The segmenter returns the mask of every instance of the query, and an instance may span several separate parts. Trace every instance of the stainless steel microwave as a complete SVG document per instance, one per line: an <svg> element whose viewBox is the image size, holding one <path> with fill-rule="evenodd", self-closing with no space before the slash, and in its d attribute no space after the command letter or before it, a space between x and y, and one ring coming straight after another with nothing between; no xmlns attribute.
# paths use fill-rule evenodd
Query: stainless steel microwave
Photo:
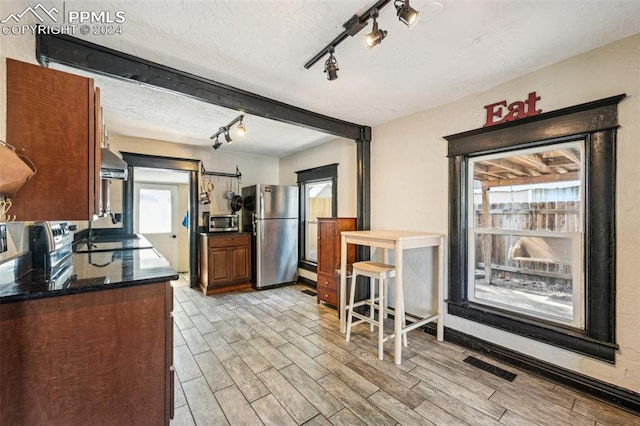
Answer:
<svg viewBox="0 0 640 426"><path fill-rule="evenodd" d="M209 217L209 221L208 228L209 232L239 232L239 215L235 214L211 214Z"/></svg>

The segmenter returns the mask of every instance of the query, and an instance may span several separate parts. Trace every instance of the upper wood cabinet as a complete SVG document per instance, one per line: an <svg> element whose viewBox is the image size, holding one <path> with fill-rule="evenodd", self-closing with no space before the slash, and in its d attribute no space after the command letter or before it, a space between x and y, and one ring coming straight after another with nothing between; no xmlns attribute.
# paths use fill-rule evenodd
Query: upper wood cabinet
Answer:
<svg viewBox="0 0 640 426"><path fill-rule="evenodd" d="M100 114L99 96L91 79L14 60L7 58L7 142L23 152L37 166L37 172L12 200L11 215L15 214L18 221L55 220L91 220L98 211L100 176L100 142L103 129Z"/></svg>

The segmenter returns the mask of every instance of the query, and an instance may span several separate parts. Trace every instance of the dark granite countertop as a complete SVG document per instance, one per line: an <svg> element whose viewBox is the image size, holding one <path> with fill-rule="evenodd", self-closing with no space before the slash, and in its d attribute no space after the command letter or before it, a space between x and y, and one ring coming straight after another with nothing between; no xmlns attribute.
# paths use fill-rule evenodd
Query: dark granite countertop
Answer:
<svg viewBox="0 0 640 426"><path fill-rule="evenodd" d="M200 235L205 236L211 237L214 236L222 236L220 237L229 236L240 235L247 234L251 234L251 232L237 231L238 232L235 231L231 232L200 232Z"/></svg>
<svg viewBox="0 0 640 426"><path fill-rule="evenodd" d="M74 253L70 262L69 278L55 286L48 278L46 269L26 269L22 266L25 262L17 258L0 265L0 304L41 298L67 295L148 284L178 279L178 275L165 258L152 248L121 248L109 251L96 251L81 253Z"/></svg>

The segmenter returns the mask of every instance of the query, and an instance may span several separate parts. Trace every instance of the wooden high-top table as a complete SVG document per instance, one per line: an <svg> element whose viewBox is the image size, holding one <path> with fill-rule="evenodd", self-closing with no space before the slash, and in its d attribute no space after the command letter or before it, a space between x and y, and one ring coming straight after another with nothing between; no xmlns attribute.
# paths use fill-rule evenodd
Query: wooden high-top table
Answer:
<svg viewBox="0 0 640 426"><path fill-rule="evenodd" d="M444 302L444 234L404 231L371 230L367 231L342 231L341 236L341 263L339 308L340 318L340 328L342 333L346 333L346 293L347 243L384 249L391 249L395 251L395 273L394 300L396 312L404 310L403 277L403 252L408 249L434 247L438 247L437 296L437 312L425 318L420 318L407 327L403 327L401 315L394 315L394 360L397 365L401 365L402 334L437 320L437 340L442 341L444 326L443 322ZM385 253L383 258L387 258ZM385 259L385 263L389 262Z"/></svg>

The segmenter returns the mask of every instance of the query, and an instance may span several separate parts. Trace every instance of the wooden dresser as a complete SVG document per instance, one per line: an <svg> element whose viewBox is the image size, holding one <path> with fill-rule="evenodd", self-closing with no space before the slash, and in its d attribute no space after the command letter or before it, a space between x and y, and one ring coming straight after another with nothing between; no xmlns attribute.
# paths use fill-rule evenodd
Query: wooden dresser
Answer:
<svg viewBox="0 0 640 426"><path fill-rule="evenodd" d="M318 303L323 302L337 307L339 303L338 296L338 277L335 270L340 267L340 263L341 253L340 249L341 243L341 231L356 231L356 218L318 218L318 250L317 273L317 299ZM356 246L350 245L347 250L347 263L350 264L355 261L356 253Z"/></svg>
<svg viewBox="0 0 640 426"><path fill-rule="evenodd" d="M250 233L223 233L219 234L200 234L200 288L207 295L228 291L250 288L251 284L251 242Z"/></svg>

